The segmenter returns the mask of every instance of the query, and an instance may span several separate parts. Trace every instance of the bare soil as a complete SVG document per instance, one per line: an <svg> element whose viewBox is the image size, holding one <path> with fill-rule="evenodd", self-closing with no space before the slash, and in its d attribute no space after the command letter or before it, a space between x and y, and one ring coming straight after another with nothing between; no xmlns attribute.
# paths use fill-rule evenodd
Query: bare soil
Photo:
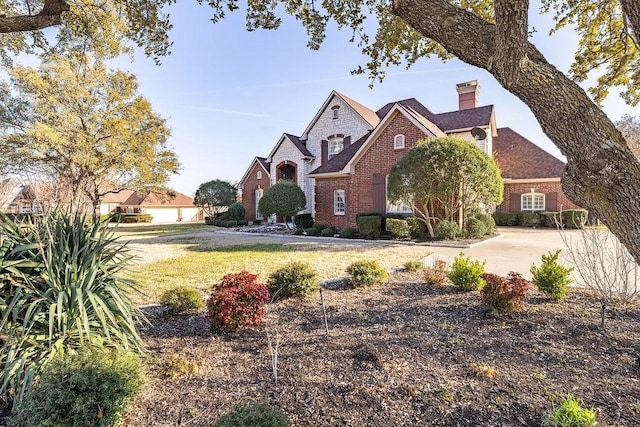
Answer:
<svg viewBox="0 0 640 427"><path fill-rule="evenodd" d="M554 302L532 291L523 314L500 315L482 308L478 292L462 293L450 285L425 285L420 274L396 273L387 285L368 290L330 289L323 290L330 333L326 336L319 296L305 301L289 300L269 305L265 324L253 329L223 334L211 331L202 313L171 318L159 307L146 308L150 323L141 330L150 350L148 384L124 422L128 426L209 426L239 403L264 402L280 407L294 426L540 426L543 419L569 392L584 400L584 406L597 408L599 426L640 426L640 307L608 307L605 329L600 329L600 302L584 291L575 289L565 301ZM188 372L171 377L167 362L171 356L183 361ZM272 350L278 342L277 378L275 382Z"/></svg>

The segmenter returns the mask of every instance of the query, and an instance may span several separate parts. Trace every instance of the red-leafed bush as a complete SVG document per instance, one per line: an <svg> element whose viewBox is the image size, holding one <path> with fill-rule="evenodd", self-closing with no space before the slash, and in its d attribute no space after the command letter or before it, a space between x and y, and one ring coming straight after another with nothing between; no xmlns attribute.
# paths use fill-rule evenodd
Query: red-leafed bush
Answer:
<svg viewBox="0 0 640 427"><path fill-rule="evenodd" d="M526 294L531 287L531 283L525 279L518 273L510 272L506 278L498 275L486 273L481 276L487 282L481 291L482 300L485 305L497 310L507 312L520 311L524 310L524 301Z"/></svg>
<svg viewBox="0 0 640 427"><path fill-rule="evenodd" d="M246 271L238 273L225 275L219 284L213 286L212 293L208 301L206 318L214 328L229 331L234 331L242 328L261 324L265 314L264 302L270 299L267 286L256 282L257 276Z"/></svg>

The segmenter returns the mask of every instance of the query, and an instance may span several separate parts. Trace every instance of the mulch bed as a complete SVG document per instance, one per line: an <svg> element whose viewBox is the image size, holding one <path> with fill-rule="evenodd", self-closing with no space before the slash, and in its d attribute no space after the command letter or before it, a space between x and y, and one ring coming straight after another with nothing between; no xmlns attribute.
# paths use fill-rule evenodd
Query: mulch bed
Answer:
<svg viewBox="0 0 640 427"><path fill-rule="evenodd" d="M640 426L640 311L638 306L608 308L605 330L600 329L600 303L586 292L575 289L565 301L554 302L533 291L527 301L527 312L501 316L482 308L478 292L463 293L448 285L436 286L423 283L419 274L395 273L388 285L365 290L328 289L324 291L330 334L326 336L319 298L302 301L291 300L269 305L266 323L255 329L223 334L212 332L202 315L168 317L159 306L146 309L151 323L141 330L151 352L147 387L124 422L129 426L208 426L239 403L265 402L280 408L295 426L539 426L550 409L570 392L584 401L584 406L597 408L600 426ZM171 356L187 362L185 373L172 376L166 360ZM274 376L271 347L278 343L277 385Z"/></svg>

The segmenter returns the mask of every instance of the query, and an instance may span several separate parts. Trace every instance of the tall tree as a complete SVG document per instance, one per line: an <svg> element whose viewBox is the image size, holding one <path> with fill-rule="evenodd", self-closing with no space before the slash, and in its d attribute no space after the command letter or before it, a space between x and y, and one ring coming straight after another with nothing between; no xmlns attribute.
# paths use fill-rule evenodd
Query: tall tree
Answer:
<svg viewBox="0 0 640 427"><path fill-rule="evenodd" d="M94 214L99 214L100 199L107 193L120 191L126 188L138 190L154 190L165 185L171 174L177 172L179 166L176 155L167 144L169 133L164 120L154 113L148 100L137 93L138 86L135 76L121 71L109 71L103 62L78 51L65 56L59 55L47 57L39 68L16 66L10 69L11 85L0 93L0 112L5 116L3 133L0 139L0 152L13 154L11 164L5 165L17 173L33 172L39 176L47 177L57 184L58 190L67 190L61 201L66 203L70 212L85 211L87 201L93 208Z"/></svg>
<svg viewBox="0 0 640 427"><path fill-rule="evenodd" d="M235 202L237 197L237 190L232 184L227 181L221 180L214 180L201 184L196 191L194 199L194 204L202 207L205 213L205 216L211 217L215 217L222 211L227 208Z"/></svg>

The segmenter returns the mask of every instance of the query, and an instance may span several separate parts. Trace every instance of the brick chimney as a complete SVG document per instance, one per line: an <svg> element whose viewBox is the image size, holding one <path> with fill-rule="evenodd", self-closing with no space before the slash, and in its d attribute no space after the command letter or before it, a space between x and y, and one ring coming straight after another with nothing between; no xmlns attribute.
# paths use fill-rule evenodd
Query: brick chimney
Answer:
<svg viewBox="0 0 640 427"><path fill-rule="evenodd" d="M456 85L457 91L459 95L459 110L475 108L478 106L478 97L480 86L477 80L472 81L460 83Z"/></svg>

